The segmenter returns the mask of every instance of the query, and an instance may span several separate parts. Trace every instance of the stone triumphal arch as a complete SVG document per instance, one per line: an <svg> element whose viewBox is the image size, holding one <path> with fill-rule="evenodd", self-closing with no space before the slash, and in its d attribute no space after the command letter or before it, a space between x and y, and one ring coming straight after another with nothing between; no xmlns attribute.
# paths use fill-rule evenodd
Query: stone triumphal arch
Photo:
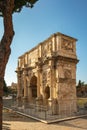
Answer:
<svg viewBox="0 0 87 130"><path fill-rule="evenodd" d="M51 106L53 109L56 103L56 111L54 108L54 113L57 113L57 109L60 109L60 112L63 111L63 105L66 104L67 104L67 110L69 109L69 105L72 101L72 105L71 110L72 112L76 112L77 111L76 98L76 65L78 61L76 53L76 39L66 35L62 34L58 32L52 35L47 39L44 41L40 43L35 47L18 58L18 64L16 72L17 72L18 85L17 89L18 93L17 96L18 100L29 103L36 103Z"/></svg>

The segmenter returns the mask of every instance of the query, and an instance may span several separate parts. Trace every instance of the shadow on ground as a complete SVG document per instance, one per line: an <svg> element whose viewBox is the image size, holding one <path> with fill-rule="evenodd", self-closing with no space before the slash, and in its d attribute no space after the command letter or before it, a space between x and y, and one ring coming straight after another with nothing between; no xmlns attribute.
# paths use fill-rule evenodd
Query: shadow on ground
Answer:
<svg viewBox="0 0 87 130"><path fill-rule="evenodd" d="M3 109L3 121L15 121L28 122L39 122L33 119L31 119L29 118L16 113L17 112L15 112L11 110L9 110Z"/></svg>
<svg viewBox="0 0 87 130"><path fill-rule="evenodd" d="M8 123L3 123L3 128L2 126L3 130L10 130L10 124Z"/></svg>
<svg viewBox="0 0 87 130"><path fill-rule="evenodd" d="M64 122L53 123L56 125L65 126L75 128L79 128L83 130L87 130L87 117L84 117L80 118L71 120L63 121Z"/></svg>

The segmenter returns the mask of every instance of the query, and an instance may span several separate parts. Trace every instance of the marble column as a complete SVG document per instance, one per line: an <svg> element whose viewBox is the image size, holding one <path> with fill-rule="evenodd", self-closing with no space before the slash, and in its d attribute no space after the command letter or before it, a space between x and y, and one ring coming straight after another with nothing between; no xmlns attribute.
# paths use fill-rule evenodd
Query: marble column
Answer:
<svg viewBox="0 0 87 130"><path fill-rule="evenodd" d="M17 89L17 106L20 107L22 106L22 96L21 83L21 71L18 71L17 74L18 79L17 77L18 80Z"/></svg>
<svg viewBox="0 0 87 130"><path fill-rule="evenodd" d="M49 61L50 73L50 98L48 100L50 108L52 106L53 94L53 61Z"/></svg>
<svg viewBox="0 0 87 130"><path fill-rule="evenodd" d="M30 78L27 74L26 81L27 79L27 91L28 89L27 93L28 101L31 102L32 100L32 91L30 85Z"/></svg>
<svg viewBox="0 0 87 130"><path fill-rule="evenodd" d="M24 70L24 95L23 100L24 108L28 107L28 91L27 78L26 79L27 74L27 70Z"/></svg>
<svg viewBox="0 0 87 130"><path fill-rule="evenodd" d="M41 80L41 68L39 66L37 72L38 73L37 76L37 94L36 103L40 105L42 104L42 98L40 92Z"/></svg>
<svg viewBox="0 0 87 130"><path fill-rule="evenodd" d="M17 88L17 98L21 97L21 81L20 77L18 77L18 81Z"/></svg>
<svg viewBox="0 0 87 130"><path fill-rule="evenodd" d="M55 72L56 67L55 69L56 65L55 67L55 62L56 61L52 60L50 62L50 98L48 99L50 111L51 114L57 114L57 106L56 93L56 83L55 76L56 70Z"/></svg>
<svg viewBox="0 0 87 130"><path fill-rule="evenodd" d="M38 72L37 77L37 97L41 96L40 95L40 71L38 67L37 74Z"/></svg>
<svg viewBox="0 0 87 130"><path fill-rule="evenodd" d="M24 78L24 98L27 98L28 94L27 81L25 76Z"/></svg>
<svg viewBox="0 0 87 130"><path fill-rule="evenodd" d="M53 92L54 80L54 61L51 60L50 63L50 99L53 99Z"/></svg>

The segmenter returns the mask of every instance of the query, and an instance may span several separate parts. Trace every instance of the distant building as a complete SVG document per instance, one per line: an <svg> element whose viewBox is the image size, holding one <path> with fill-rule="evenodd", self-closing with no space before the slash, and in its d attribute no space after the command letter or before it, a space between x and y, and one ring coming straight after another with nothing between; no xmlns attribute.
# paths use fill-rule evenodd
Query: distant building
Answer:
<svg viewBox="0 0 87 130"><path fill-rule="evenodd" d="M11 89L15 91L17 91L17 83L12 82L11 85Z"/></svg>
<svg viewBox="0 0 87 130"><path fill-rule="evenodd" d="M10 94L17 93L17 83L12 82L10 87L9 85L8 87L10 91Z"/></svg>
<svg viewBox="0 0 87 130"><path fill-rule="evenodd" d="M78 61L76 53L76 39L69 36L65 35L61 33L55 33L47 39L35 47L18 58L18 64L16 72L17 72L18 85L17 88L17 96L19 101L19 99L23 100L23 104L25 100L26 101L29 103L36 103L44 105L47 105L53 108L53 112L54 114L58 112L59 108L60 109L60 113L64 111L65 111L64 106L67 105L66 111L71 110L71 112L76 112L77 110L77 106L76 101L77 103L76 90L76 65ZM56 110L55 108L56 106Z"/></svg>

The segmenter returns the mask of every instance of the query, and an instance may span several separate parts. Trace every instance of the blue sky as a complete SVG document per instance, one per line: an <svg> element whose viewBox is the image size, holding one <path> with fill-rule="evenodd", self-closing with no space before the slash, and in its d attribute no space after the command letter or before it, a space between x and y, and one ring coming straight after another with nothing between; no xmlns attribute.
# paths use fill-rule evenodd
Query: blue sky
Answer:
<svg viewBox="0 0 87 130"><path fill-rule="evenodd" d="M74 37L78 39L77 44L77 55L79 60L80 60L77 66L77 83L79 79L84 82L87 83L87 68L86 70L87 64L86 58L87 52L87 0L39 0L32 9L24 8L23 9L21 13L15 13L13 16L13 22L14 26L15 34L11 47L12 51L10 56L9 61L7 65L5 74L5 78L7 85L9 85L13 82L17 82L16 74L15 72L17 65L17 61L18 57L35 46L39 43L47 38L52 34L58 32L60 32L70 36ZM2 37L3 31L3 26L2 17L0 20L0 38Z"/></svg>

